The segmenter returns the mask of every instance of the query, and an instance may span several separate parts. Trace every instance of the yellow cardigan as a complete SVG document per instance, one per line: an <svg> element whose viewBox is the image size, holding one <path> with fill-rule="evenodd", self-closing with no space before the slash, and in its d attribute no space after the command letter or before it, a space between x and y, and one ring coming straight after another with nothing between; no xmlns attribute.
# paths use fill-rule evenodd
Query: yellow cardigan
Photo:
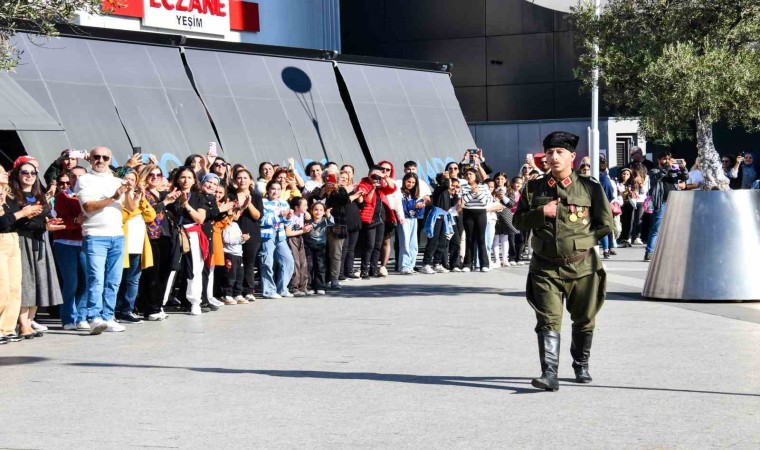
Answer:
<svg viewBox="0 0 760 450"><path fill-rule="evenodd" d="M123 267L128 269L129 265L129 254L126 249L128 238L128 231L127 222L141 213L145 223L148 223L154 221L156 217L156 213L154 209L147 200L143 199L138 208L137 208L131 212L122 207L123 228L125 240L124 264ZM145 236L141 258L141 268L145 269L153 266L153 259L152 250L146 228L145 231Z"/></svg>

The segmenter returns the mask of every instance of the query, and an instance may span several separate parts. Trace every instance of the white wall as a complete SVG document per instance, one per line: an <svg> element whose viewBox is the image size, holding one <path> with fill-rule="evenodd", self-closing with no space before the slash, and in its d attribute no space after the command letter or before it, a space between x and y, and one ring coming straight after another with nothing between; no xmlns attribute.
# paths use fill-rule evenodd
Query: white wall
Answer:
<svg viewBox="0 0 760 450"><path fill-rule="evenodd" d="M292 47L336 50L340 51L340 0L258 0L260 20L260 33L232 31L223 37L194 33L183 33L196 38ZM116 16L97 16L81 14L79 18L78 24L89 26L137 31L144 31L175 34L180 34L175 30L166 30L142 26L141 19Z"/></svg>

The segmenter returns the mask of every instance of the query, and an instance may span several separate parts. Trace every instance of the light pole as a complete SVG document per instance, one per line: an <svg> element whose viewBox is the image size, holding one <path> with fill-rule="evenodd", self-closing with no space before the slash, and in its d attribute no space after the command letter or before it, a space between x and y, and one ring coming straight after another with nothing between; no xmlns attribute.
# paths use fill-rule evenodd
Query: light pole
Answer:
<svg viewBox="0 0 760 450"><path fill-rule="evenodd" d="M598 45L595 41L593 48L594 54L594 67L592 71L592 97L591 120L591 128L589 134L589 155L591 162L592 177L599 178L599 153L600 149L599 118L599 88L598 83L599 79L598 58L599 49ZM601 0L594 0L595 15L597 19L600 17L601 9Z"/></svg>

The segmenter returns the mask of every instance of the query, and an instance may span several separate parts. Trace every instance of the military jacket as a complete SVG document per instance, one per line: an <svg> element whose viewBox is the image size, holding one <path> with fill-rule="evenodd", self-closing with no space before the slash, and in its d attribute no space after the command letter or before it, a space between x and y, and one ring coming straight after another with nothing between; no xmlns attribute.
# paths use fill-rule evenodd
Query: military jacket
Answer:
<svg viewBox="0 0 760 450"><path fill-rule="evenodd" d="M514 223L519 230L532 231L531 246L534 252L530 265L530 272L565 279L580 278L603 268L596 251L591 251L588 257L576 262L559 265L541 258L556 259L576 256L594 247L599 239L611 232L613 228L613 218L607 198L599 182L591 177L581 177L574 172L564 180L557 180L550 174L538 179L530 180L524 188L514 218ZM556 219L546 218L543 211L544 205L556 199L558 202Z"/></svg>

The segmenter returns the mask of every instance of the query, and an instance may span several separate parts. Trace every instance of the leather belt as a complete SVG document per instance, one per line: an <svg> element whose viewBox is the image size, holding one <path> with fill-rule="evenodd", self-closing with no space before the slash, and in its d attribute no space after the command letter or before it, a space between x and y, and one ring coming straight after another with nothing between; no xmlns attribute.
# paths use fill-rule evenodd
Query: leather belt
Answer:
<svg viewBox="0 0 760 450"><path fill-rule="evenodd" d="M560 266L575 263L581 261L587 257L593 249L589 249L579 254L571 257L563 258L551 258L543 256L536 252L532 253L540 260L549 263L553 265Z"/></svg>

